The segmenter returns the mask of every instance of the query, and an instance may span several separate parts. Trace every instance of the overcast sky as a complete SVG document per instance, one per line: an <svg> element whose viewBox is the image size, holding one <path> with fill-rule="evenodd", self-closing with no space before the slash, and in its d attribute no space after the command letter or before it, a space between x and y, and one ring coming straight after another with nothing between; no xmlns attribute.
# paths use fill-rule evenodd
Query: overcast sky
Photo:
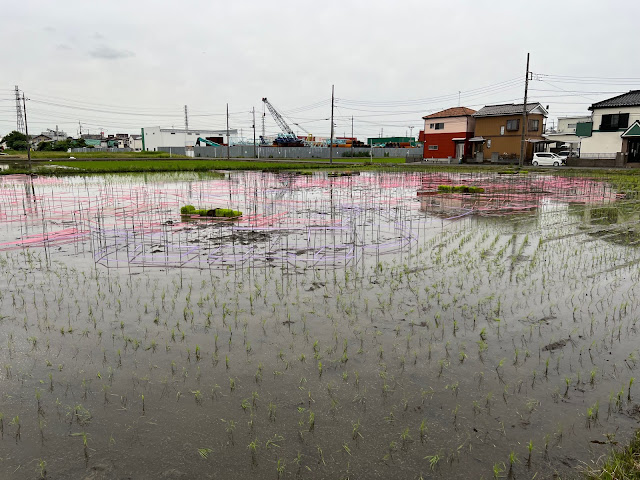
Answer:
<svg viewBox="0 0 640 480"><path fill-rule="evenodd" d="M45 1L23 0L5 3L0 23L0 136L16 128L14 84L31 99L27 104L30 134L57 126L70 134L77 134L79 120L85 132L139 132L141 127L154 125L184 127L184 104L188 104L191 128L225 128L225 109L228 101L231 114L231 128L243 129L245 136L251 135L251 109L255 106L258 134L265 95L281 111L294 129L303 134L301 127L316 135L329 135L331 85L335 83L337 135L350 134L352 115L356 136L404 135L412 125L414 136L423 127L422 115L460 104L479 110L484 104L522 102L526 53L531 52L531 69L537 78L530 84L530 99L550 106L550 118L585 113L591 103L631 89L640 89L640 63L635 52L640 38L640 2L607 0L555 1L404 0L400 1L363 0L187 1L141 0L96 2L84 0ZM267 135L279 131L267 112Z"/></svg>

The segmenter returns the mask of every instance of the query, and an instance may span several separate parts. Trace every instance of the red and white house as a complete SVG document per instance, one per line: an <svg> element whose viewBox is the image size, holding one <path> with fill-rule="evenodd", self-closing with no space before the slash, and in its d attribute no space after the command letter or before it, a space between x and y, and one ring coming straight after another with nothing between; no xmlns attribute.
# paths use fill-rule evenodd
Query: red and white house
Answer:
<svg viewBox="0 0 640 480"><path fill-rule="evenodd" d="M428 159L467 158L471 156L471 145L469 141L474 135L475 119L472 115L477 111L464 107L454 107L422 117L425 121L424 134L424 147L423 158Z"/></svg>

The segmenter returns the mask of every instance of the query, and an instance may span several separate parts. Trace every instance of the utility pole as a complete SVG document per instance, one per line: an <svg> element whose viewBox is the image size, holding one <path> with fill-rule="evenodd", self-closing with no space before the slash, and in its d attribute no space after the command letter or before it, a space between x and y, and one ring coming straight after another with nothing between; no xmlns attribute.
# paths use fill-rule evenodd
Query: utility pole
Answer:
<svg viewBox="0 0 640 480"><path fill-rule="evenodd" d="M527 127L527 100L528 92L529 70L529 53L527 53L526 73L525 82L524 100L523 111L523 121L521 137L521 152L519 161L519 165L521 168L524 164L524 159L526 151L526 146L525 131Z"/></svg>
<svg viewBox="0 0 640 480"><path fill-rule="evenodd" d="M351 130L351 134L352 142L351 144L352 160L354 155L353 152L354 144L355 140L354 133L354 120L352 115Z"/></svg>
<svg viewBox="0 0 640 480"><path fill-rule="evenodd" d="M187 105L184 105L185 124L185 129L188 136L189 129L188 114L188 109Z"/></svg>
<svg viewBox="0 0 640 480"><path fill-rule="evenodd" d="M333 147L334 125L334 85L332 85L331 109L331 119L330 140L330 164L334 163L333 162Z"/></svg>
<svg viewBox="0 0 640 480"><path fill-rule="evenodd" d="M17 126L16 130L20 133L24 133L25 127L24 119L22 109L20 94L18 85L16 85L15 88L16 108Z"/></svg>
<svg viewBox="0 0 640 480"><path fill-rule="evenodd" d="M227 135L227 159L229 162L230 158L230 145L229 126L229 115L228 102L226 106L226 111Z"/></svg>
<svg viewBox="0 0 640 480"><path fill-rule="evenodd" d="M255 108L254 106L252 110L253 118L253 126L252 124L253 130L253 157L256 158L256 134L255 115Z"/></svg>
<svg viewBox="0 0 640 480"><path fill-rule="evenodd" d="M31 160L31 144L29 135L28 130L27 116L26 105L26 100L24 96L24 92L23 91L22 98L24 114L24 121L25 133L27 137L27 145L28 163L28 167L30 171L32 167Z"/></svg>

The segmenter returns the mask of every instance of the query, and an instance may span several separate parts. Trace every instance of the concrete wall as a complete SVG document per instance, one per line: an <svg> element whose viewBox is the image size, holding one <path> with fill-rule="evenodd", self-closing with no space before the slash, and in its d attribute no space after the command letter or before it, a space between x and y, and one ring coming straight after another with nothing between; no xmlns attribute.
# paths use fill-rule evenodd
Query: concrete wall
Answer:
<svg viewBox="0 0 640 480"><path fill-rule="evenodd" d="M593 167L616 168L621 168L627 166L627 155L622 153L617 153L614 158L599 158L595 157L591 158L575 157L571 157L567 159L567 166L572 167Z"/></svg>
<svg viewBox="0 0 640 480"><path fill-rule="evenodd" d="M256 148L256 153L262 160L271 158L278 159L329 159L329 147L281 147L261 146ZM404 158L409 154L422 154L422 148L356 148L352 149L346 148L333 148L333 158L337 160L350 161L352 157L343 157L343 153L352 151L356 154L362 152L368 155L372 152L374 158ZM227 158L227 147L208 147L194 147L195 158ZM229 148L229 157L234 158L253 158L254 152L254 147L250 145L236 145ZM354 161L364 161L365 157L353 157ZM173 148L172 152L176 154L184 154L178 152L180 148ZM161 151L169 152L168 147L160 147Z"/></svg>

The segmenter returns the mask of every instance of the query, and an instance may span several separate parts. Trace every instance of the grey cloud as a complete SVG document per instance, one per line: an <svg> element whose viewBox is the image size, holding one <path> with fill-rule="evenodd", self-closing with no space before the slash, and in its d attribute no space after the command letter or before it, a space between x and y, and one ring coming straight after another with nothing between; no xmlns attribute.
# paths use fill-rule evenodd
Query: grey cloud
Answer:
<svg viewBox="0 0 640 480"><path fill-rule="evenodd" d="M134 56L134 53L128 50L120 50L103 45L96 48L89 52L90 56L94 58L109 60L114 60Z"/></svg>
<svg viewBox="0 0 640 480"><path fill-rule="evenodd" d="M59 44L55 47L59 50L64 51L68 51L74 49L70 46L65 44Z"/></svg>

